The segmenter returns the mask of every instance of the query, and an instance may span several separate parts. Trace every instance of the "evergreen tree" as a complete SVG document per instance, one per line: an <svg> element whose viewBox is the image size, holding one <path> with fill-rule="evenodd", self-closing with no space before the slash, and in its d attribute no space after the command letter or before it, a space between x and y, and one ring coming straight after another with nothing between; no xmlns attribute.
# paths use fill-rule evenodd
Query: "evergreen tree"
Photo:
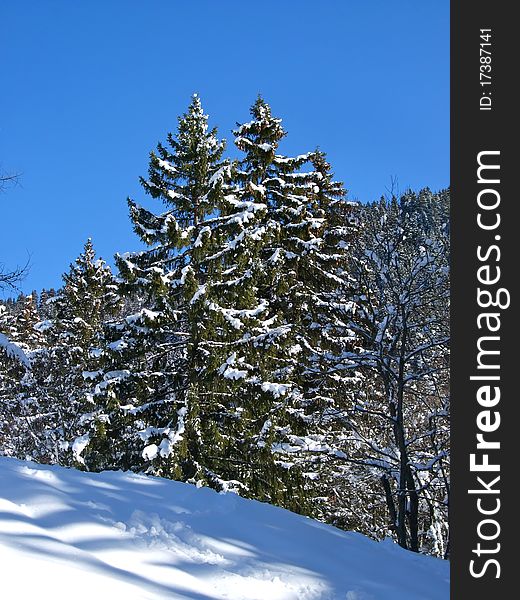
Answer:
<svg viewBox="0 0 520 600"><path fill-rule="evenodd" d="M57 298L57 294L56 289L53 288L49 289L45 289L41 291L38 307L38 312L41 320L47 320L52 319L55 315L55 313L53 305Z"/></svg>
<svg viewBox="0 0 520 600"><path fill-rule="evenodd" d="M17 301L17 305L15 321L12 331L14 340L23 345L26 350L33 350L39 347L43 343L43 338L41 334L35 326L40 320L38 309L38 302L37 293L33 293L27 296L21 294Z"/></svg>
<svg viewBox="0 0 520 600"><path fill-rule="evenodd" d="M217 316L214 337L206 340L208 358L204 371L208 392L202 405L209 411L202 420L202 446L210 482L218 487L235 486L241 493L306 512L305 484L297 455L309 451L321 451L321 440L311 436L312 413L323 412L322 401L316 383L316 370L309 368L309 362L317 357L322 323L327 319L324 301L341 280L341 249L335 241L328 213L348 213L346 202L340 206L344 193L340 184L334 183L323 154L315 152L289 158L276 152L285 133L279 119L273 117L269 105L260 97L251 109L253 120L237 128L235 144L246 156L233 169L233 184L223 197L216 237L220 249L206 260L220 277L202 289L206 304ZM300 170L307 163L312 168L307 171Z"/></svg>
<svg viewBox="0 0 520 600"><path fill-rule="evenodd" d="M21 294L14 303L0 307L0 415L3 452L11 456L18 456L22 458L35 456L33 450L38 446L37 442L41 424L38 414L36 401L28 391L34 384L33 363L35 355L39 352L43 339L35 327L38 321L38 315L34 295L25 296Z"/></svg>
<svg viewBox="0 0 520 600"><path fill-rule="evenodd" d="M111 343L106 347L104 380L95 386L95 395L105 398L104 435L117 440L118 449L112 448L99 464L121 466L183 479L191 478L196 468L188 457L193 431L187 432L184 425L188 412L196 416L198 397L198 365L205 359L200 353L200 338L204 333L205 315L200 313L194 294L207 281L208 275L202 259L213 247L212 229L226 165L221 159L225 144L217 139L215 129L208 130L207 116L203 111L199 98L195 95L186 113L179 119L177 135L168 134L168 147L160 144L150 156L149 178L140 180L146 193L164 202L167 211L158 215L129 200L130 214L136 234L150 247L145 251L116 257L122 293L129 299L142 299L140 311L126 316L122 323L111 328Z"/></svg>
<svg viewBox="0 0 520 600"><path fill-rule="evenodd" d="M20 382L31 366L25 348L15 341L17 337L15 328L16 318L13 312L14 302L0 303L0 453L9 456L15 456L20 434L27 435L26 429L21 422L21 415L16 400Z"/></svg>
<svg viewBox="0 0 520 600"><path fill-rule="evenodd" d="M97 349L102 343L103 322L117 310L117 297L115 293L115 284L108 266L101 259L97 259L90 238L85 245L83 252L63 277L64 285L53 304L54 318L41 321L33 325L33 330L40 336L41 346L33 355L31 363L31 377L22 388L19 402L29 408L28 420L34 425L30 448L19 449L18 454L29 453L38 461L80 466L84 464L81 451L88 438L89 422L96 408L87 393L85 381L96 368L98 361Z"/></svg>

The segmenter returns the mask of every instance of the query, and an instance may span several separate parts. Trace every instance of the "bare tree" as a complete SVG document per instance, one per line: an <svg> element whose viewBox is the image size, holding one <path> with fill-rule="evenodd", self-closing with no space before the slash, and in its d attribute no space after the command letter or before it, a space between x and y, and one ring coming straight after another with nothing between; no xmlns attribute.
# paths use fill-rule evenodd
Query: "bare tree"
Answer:
<svg viewBox="0 0 520 600"><path fill-rule="evenodd" d="M366 385L357 387L357 396L350 414L351 442L350 459L378 474L391 528L401 546L417 552L426 544L438 555L447 555L447 513L449 493L449 398L448 375L449 327L449 245L446 207L448 196L424 190L418 195L410 193L368 208L364 228L364 241L355 248L352 262L353 274L358 292L357 311L349 324L359 340L359 349L345 357L363 374Z"/></svg>
<svg viewBox="0 0 520 600"><path fill-rule="evenodd" d="M16 174L7 174L3 173L1 174L0 175L0 192L2 192L6 189L9 184L13 184L18 182L18 175Z"/></svg>
<svg viewBox="0 0 520 600"><path fill-rule="evenodd" d="M7 269L4 264L0 262L0 290L6 288L17 289L17 284L23 279L27 272L29 266L28 262L23 266L19 266L13 269ZM8 173L0 169L0 193L5 192L9 186L16 185L19 183L20 173Z"/></svg>

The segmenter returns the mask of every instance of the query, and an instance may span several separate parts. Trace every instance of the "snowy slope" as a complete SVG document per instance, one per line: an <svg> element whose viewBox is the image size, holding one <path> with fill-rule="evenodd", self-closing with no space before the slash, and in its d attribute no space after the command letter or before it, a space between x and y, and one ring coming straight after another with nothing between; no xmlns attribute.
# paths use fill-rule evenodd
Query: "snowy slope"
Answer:
<svg viewBox="0 0 520 600"><path fill-rule="evenodd" d="M66 600L133 600L181 598L207 600L228 598L240 600L447 600L449 596L449 567L447 562L410 553L389 542L376 543L359 534L347 533L269 505L176 482L119 472L94 474L0 458L0 597L5 598Z"/></svg>

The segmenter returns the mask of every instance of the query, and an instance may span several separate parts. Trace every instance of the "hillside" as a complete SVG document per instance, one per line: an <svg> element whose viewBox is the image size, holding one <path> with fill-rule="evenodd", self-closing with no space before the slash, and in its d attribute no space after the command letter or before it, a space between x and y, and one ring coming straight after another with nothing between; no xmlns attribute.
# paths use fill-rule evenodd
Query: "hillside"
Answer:
<svg viewBox="0 0 520 600"><path fill-rule="evenodd" d="M444 561L411 553L390 542L377 543L359 534L348 533L266 504L177 482L120 472L87 473L0 457L0 535L1 595L5 598L66 600L108 599L143 600L177 598L200 600L229 599L246 600L446 600L449 596L449 564Z"/></svg>

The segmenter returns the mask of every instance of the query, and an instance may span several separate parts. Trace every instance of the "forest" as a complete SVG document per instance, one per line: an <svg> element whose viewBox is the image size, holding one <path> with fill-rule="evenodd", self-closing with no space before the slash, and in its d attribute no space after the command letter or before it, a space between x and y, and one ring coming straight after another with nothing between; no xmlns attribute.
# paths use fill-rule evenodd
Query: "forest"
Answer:
<svg viewBox="0 0 520 600"><path fill-rule="evenodd" d="M321 149L310 149L296 156L281 155L279 146L287 133L262 96L251 106L251 121L236 125L232 157L215 128L210 128L199 97L195 95L173 131L149 155L149 172L141 178L143 199L128 199L130 222L144 249L115 255L113 267L97 256L92 238L64 275L62 288L17 294L16 279L3 281L12 296L0 302L0 455L89 471L122 470L156 475L266 502L378 540L391 537L404 549L449 558L448 508L450 495L449 396L450 190L394 190L371 203L352 202Z"/></svg>

